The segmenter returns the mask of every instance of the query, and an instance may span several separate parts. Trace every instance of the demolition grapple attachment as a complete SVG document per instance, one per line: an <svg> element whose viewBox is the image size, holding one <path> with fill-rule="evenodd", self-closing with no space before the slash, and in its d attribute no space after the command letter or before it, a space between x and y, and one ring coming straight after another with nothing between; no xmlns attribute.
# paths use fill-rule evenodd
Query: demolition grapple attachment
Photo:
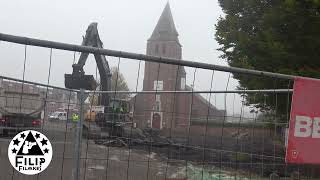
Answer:
<svg viewBox="0 0 320 180"><path fill-rule="evenodd" d="M97 86L97 84L93 76L91 75L85 75L83 69L77 66L77 64L74 64L73 67L73 73L71 74L65 74L65 87L71 89L79 89L92 90L96 90Z"/></svg>

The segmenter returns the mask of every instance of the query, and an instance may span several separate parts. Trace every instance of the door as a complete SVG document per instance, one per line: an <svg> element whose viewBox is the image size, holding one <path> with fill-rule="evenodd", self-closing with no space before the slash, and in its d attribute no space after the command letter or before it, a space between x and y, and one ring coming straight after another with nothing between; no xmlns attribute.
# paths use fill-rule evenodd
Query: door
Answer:
<svg viewBox="0 0 320 180"><path fill-rule="evenodd" d="M153 114L152 123L152 128L159 129L161 128L161 117L159 113L155 113Z"/></svg>

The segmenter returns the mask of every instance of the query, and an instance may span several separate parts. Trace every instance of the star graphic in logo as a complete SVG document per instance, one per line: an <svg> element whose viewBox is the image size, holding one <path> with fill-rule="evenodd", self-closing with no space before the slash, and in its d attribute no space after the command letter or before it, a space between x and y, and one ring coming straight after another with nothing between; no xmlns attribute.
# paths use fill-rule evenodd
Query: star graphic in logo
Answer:
<svg viewBox="0 0 320 180"><path fill-rule="evenodd" d="M12 153L16 154L17 150L14 148L13 150L12 148Z"/></svg>
<svg viewBox="0 0 320 180"><path fill-rule="evenodd" d="M22 133L21 132L20 137L24 139L26 137L24 133Z"/></svg>
<svg viewBox="0 0 320 180"><path fill-rule="evenodd" d="M49 141L44 139L44 138L40 141L42 144L42 146L47 145L47 141Z"/></svg>
<svg viewBox="0 0 320 180"><path fill-rule="evenodd" d="M18 146L20 142L18 139L14 139L16 140L13 140L15 146L16 144Z"/></svg>
<svg viewBox="0 0 320 180"><path fill-rule="evenodd" d="M40 134L38 133L37 132L35 136L37 140L39 137L40 139Z"/></svg>
<svg viewBox="0 0 320 180"><path fill-rule="evenodd" d="M8 155L8 159L13 168L23 174L29 175L33 175L37 174L46 169L49 165L51 161L54 150L51 144L50 139L40 132L33 130L26 130L18 133L13 137L11 137L11 141L8 142L8 148L5 150ZM30 166L36 166L41 168L35 168L31 169ZM27 168L23 168L19 167L19 163L22 167L23 166ZM39 160L41 162L39 165ZM19 158L23 158L19 160ZM1 159L0 162L1 165Z"/></svg>

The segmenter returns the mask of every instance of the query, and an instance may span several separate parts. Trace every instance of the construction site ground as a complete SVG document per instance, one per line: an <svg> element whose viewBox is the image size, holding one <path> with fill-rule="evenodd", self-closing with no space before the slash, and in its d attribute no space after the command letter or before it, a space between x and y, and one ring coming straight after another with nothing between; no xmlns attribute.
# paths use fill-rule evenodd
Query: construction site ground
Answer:
<svg viewBox="0 0 320 180"><path fill-rule="evenodd" d="M168 149L154 147L150 151L149 146L140 146L131 148L129 152L129 147L113 147L106 145L97 144L92 140L83 139L81 151L81 178L88 180L111 179L119 180L126 179L138 180L149 179L186 179L186 174L188 174L188 179L218 179L219 175L225 177L222 179L232 179L231 175L236 172L230 169L223 169L224 171L219 173L218 164L201 164L200 162L188 161L188 163L182 158L168 159L167 156ZM44 172L40 173L36 179L54 180L59 179L72 179L72 175L73 165L75 128L74 124L67 124L64 122L48 122L46 121L42 132L49 138L53 146L53 157L50 165ZM12 137L2 137L0 140L0 164L1 174L0 179L7 180L7 179L22 180L35 179L35 176L29 176L23 175L13 169L9 162L7 154L8 146ZM239 173L235 173L241 179L247 179ZM177 149L173 147L171 154L175 152L177 158ZM259 178L253 173L251 179Z"/></svg>

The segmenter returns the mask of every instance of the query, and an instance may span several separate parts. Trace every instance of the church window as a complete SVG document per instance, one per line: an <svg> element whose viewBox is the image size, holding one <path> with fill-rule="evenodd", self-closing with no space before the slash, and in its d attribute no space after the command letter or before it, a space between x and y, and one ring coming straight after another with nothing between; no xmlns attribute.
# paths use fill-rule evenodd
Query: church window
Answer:
<svg viewBox="0 0 320 180"><path fill-rule="evenodd" d="M157 94L156 97L156 101L160 101L160 94Z"/></svg>
<svg viewBox="0 0 320 180"><path fill-rule="evenodd" d="M156 44L155 49L155 54L158 55L159 53L159 46L160 45Z"/></svg>
<svg viewBox="0 0 320 180"><path fill-rule="evenodd" d="M181 90L183 90L185 89L186 80L183 76L183 78L181 78L181 88L180 86Z"/></svg>
<svg viewBox="0 0 320 180"><path fill-rule="evenodd" d="M155 111L159 112L160 110L161 112L161 105L160 101L156 101L155 106Z"/></svg>
<svg viewBox="0 0 320 180"><path fill-rule="evenodd" d="M165 55L166 53L166 44L162 44L162 54Z"/></svg>
<svg viewBox="0 0 320 180"><path fill-rule="evenodd" d="M163 89L163 81L154 81L154 85L153 90L160 91L164 90Z"/></svg>

